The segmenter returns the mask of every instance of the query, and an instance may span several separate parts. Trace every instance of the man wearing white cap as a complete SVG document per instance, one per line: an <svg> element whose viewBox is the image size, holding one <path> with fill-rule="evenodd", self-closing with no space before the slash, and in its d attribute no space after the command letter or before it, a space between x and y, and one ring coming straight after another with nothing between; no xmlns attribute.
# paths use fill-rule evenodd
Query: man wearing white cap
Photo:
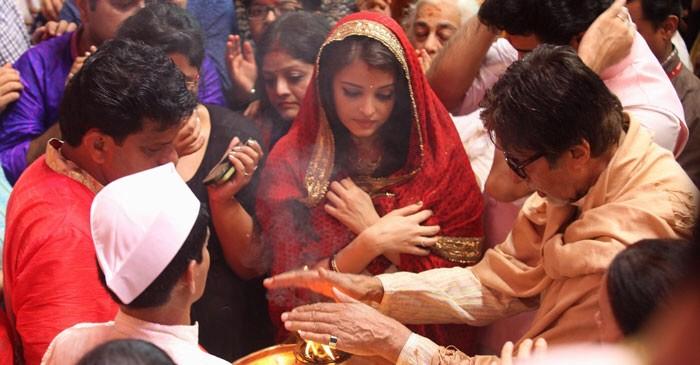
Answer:
<svg viewBox="0 0 700 365"><path fill-rule="evenodd" d="M97 194L92 204L90 221L101 281L120 308L115 320L104 323L82 323L65 330L54 339L43 358L42 364L74 364L83 355L102 343L115 339L134 338L151 342L165 351L179 364L229 364L223 360L205 352L198 346L198 324L191 325L190 306L202 296L209 267L209 256L206 245L209 235L207 213L200 206L200 202L177 173L173 164L169 164L124 177L109 184Z"/></svg>
<svg viewBox="0 0 700 365"><path fill-rule="evenodd" d="M184 77L163 51L138 43L114 39L104 44L87 59L83 67L70 81L63 96L59 118L62 140L52 139L47 146L46 153L27 168L15 185L9 201L3 258L5 309L8 315L16 358L28 365L38 365L52 339L63 330L80 322L102 322L114 318L118 308L98 280L89 221L90 208L95 195L104 185L121 177L177 160L174 139L196 105L195 97L187 90Z"/></svg>

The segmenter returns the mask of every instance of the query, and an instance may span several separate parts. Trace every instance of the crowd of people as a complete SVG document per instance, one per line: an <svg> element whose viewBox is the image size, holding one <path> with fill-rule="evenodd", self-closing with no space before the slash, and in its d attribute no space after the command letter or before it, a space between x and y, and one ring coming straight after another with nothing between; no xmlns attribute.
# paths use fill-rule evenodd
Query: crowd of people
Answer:
<svg viewBox="0 0 700 365"><path fill-rule="evenodd" d="M0 364L225 364L273 344L309 340L381 362L404 364L700 364L700 353L694 350L700 318L700 226L696 226L700 180L700 1L664 0L215 0L0 0L0 166L1 259Z"/></svg>

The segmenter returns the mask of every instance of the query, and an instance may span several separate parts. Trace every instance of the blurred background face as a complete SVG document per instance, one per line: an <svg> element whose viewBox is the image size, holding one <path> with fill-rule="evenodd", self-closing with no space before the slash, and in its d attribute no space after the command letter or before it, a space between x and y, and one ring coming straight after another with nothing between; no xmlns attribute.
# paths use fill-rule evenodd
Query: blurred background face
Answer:
<svg viewBox="0 0 700 365"><path fill-rule="evenodd" d="M262 72L265 91L271 104L283 119L289 121L295 118L300 109L313 72L314 65L297 59L292 58L289 54L281 50L273 50L265 55L263 59Z"/></svg>
<svg viewBox="0 0 700 365"><path fill-rule="evenodd" d="M302 9L301 3L296 0L253 0L247 10L251 34L254 41L258 42L261 38L268 26L283 14L291 12L298 11Z"/></svg>
<svg viewBox="0 0 700 365"><path fill-rule="evenodd" d="M656 29L652 23L644 17L641 1L638 0L634 1L629 1L626 6L634 23L636 24L637 30L644 38L657 59L663 60L666 56L670 42L671 33L667 40L663 27Z"/></svg>
<svg viewBox="0 0 700 365"><path fill-rule="evenodd" d="M339 120L350 132L356 138L362 139L374 137L381 126L388 120L395 104L395 86L396 78L394 73L370 67L364 60L357 59L339 71L333 79L333 94L335 107Z"/></svg>
<svg viewBox="0 0 700 365"><path fill-rule="evenodd" d="M417 50L424 49L432 59L459 27L460 23L460 14L459 10L454 2L450 0L444 0L435 4L427 3L421 3L416 10L416 17L411 29L410 37L414 46Z"/></svg>
<svg viewBox="0 0 700 365"><path fill-rule="evenodd" d="M99 46L104 42L115 37L117 30L123 21L132 15L140 9L144 7L144 0L80 0L81 17L86 33L93 45Z"/></svg>
<svg viewBox="0 0 700 365"><path fill-rule="evenodd" d="M391 6L392 0L359 0L355 2L357 6L360 11L368 11L380 13L391 17Z"/></svg>

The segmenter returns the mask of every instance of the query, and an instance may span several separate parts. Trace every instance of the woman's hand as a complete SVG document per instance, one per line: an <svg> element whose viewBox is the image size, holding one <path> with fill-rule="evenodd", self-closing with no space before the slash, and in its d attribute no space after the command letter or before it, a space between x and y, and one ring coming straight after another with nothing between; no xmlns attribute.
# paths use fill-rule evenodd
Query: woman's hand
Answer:
<svg viewBox="0 0 700 365"><path fill-rule="evenodd" d="M361 233L360 237L364 236L370 243L368 249L372 250L374 254L379 255L400 253L424 256L429 254L429 247L435 245L438 239L436 236L440 230L440 227L436 225L428 226L420 225L433 214L431 210L421 210L422 206L422 201L408 206L394 210L383 217L376 223Z"/></svg>
<svg viewBox="0 0 700 365"><path fill-rule="evenodd" d="M86 53L82 56L76 57L72 65L68 75L66 79L66 85L70 80L82 67L86 59L93 53L97 51L97 48L93 45L94 46L90 46L89 51L85 52Z"/></svg>
<svg viewBox="0 0 700 365"><path fill-rule="evenodd" d="M234 85L242 95L248 93L254 88L257 75L257 67L252 46L249 42L242 42L240 36L236 35L230 35L227 44L227 65L229 73Z"/></svg>
<svg viewBox="0 0 700 365"><path fill-rule="evenodd" d="M491 365L512 365L514 359L518 360L527 359L534 356L540 355L547 350L547 342L543 338L539 338L535 341L529 338L522 341L518 347L517 356L514 358L514 344L509 341L504 344L501 353L500 363L496 361L491 362ZM534 350L532 349L534 344Z"/></svg>
<svg viewBox="0 0 700 365"><path fill-rule="evenodd" d="M283 313L281 317L285 324L285 328L290 331L297 331L302 338L322 344L330 344L331 335L337 339L336 347L341 350L350 353L363 356L381 356L392 363L396 362L400 353L411 334L410 330L399 322L356 300L334 288L333 292L340 303L318 303L298 307L290 312Z"/></svg>
<svg viewBox="0 0 700 365"><path fill-rule="evenodd" d="M330 184L330 189L326 195L329 203L324 206L325 211L330 215L342 223L357 235L380 220L380 218L369 195L355 184L350 178L346 178L339 181L335 181Z"/></svg>
<svg viewBox="0 0 700 365"><path fill-rule="evenodd" d="M228 158L236 170L232 178L223 183L209 185L208 189L210 201L224 201L229 200L250 182L257 169L259 162L263 155L262 148L255 140L245 144L240 144L239 137L234 137L231 142L227 150Z"/></svg>
<svg viewBox="0 0 700 365"><path fill-rule="evenodd" d="M175 148L179 157L187 156L197 151L205 145L206 139L203 133L201 123L198 107L196 107L185 125L183 125L175 138L174 142Z"/></svg>

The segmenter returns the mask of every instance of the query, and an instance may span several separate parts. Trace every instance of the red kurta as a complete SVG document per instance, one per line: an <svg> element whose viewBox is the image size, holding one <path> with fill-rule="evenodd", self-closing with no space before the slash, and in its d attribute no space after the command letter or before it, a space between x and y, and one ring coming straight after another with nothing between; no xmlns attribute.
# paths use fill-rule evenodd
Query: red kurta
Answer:
<svg viewBox="0 0 700 365"><path fill-rule="evenodd" d="M480 254L480 239L483 235L481 217L483 206L481 194L465 152L449 115L428 85L413 49L399 25L389 18L372 13L357 13L342 19L331 33L326 44L352 36L368 37L379 41L394 54L405 74L405 79L397 82L409 82L412 118L407 118L405 128L410 129L408 148L404 166L389 176L382 177L352 176L350 172L334 166L334 155L348 153L338 149L319 99L316 77L310 82L303 106L288 134L281 139L270 154L261 178L257 214L263 229L263 237L271 247L273 257L272 274L276 274L327 258L344 247L356 237L350 230L324 211L325 195L329 183L349 175L372 196L375 207L381 215L419 201L434 213L424 224L441 226L439 248L426 257L402 255L399 270L418 272L434 268L468 264L478 261ZM460 344L463 350L473 352L473 330L465 326L422 326L419 332L442 344ZM310 300L305 292L283 289L268 292L272 320L279 324L280 313ZM388 268L389 261L380 256L367 268L375 275Z"/></svg>
<svg viewBox="0 0 700 365"><path fill-rule="evenodd" d="M25 363L29 365L39 364L48 345L59 332L80 322L105 322L113 319L119 309L99 282L94 249L90 231L90 207L96 191L101 186L87 175L82 176L71 163L61 159L59 152L51 147L47 147L47 157L42 156L25 171L13 188L8 205L4 254L4 292L6 309L15 337L15 343L21 343ZM48 166L47 161L52 161L51 166L63 172L60 173Z"/></svg>

